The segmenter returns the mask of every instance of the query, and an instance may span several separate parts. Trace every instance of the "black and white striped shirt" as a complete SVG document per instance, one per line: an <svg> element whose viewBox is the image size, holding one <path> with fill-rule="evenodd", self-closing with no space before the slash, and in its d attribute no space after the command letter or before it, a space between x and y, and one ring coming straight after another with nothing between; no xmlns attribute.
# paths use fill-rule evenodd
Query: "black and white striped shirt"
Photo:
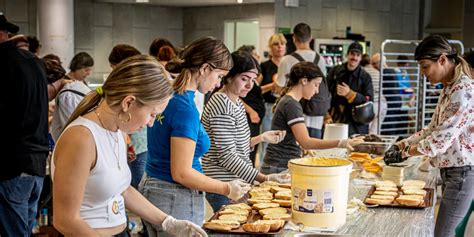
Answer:
<svg viewBox="0 0 474 237"><path fill-rule="evenodd" d="M236 103L232 102L226 94L217 91L210 99L206 105L202 117L202 123L209 136L211 145L209 150L202 158L202 165L204 173L208 176L223 181L231 181L237 179L242 179L249 183L253 182L259 172L253 166L249 158L250 150L250 130L248 124L244 107L242 102L239 98Z"/></svg>

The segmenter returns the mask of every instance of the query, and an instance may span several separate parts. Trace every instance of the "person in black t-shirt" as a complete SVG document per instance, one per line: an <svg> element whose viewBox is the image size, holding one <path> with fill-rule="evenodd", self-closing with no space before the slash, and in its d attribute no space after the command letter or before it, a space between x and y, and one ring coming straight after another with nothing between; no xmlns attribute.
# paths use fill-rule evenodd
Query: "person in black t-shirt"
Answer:
<svg viewBox="0 0 474 237"><path fill-rule="evenodd" d="M8 37L8 33L15 33L19 31L19 27L7 21L6 17L0 11L0 71L2 75L2 84L5 89L0 95L0 109L3 114L0 118L0 122L3 126L3 133L4 139L0 146L2 152L0 163L0 236L29 236L33 227L33 222L36 215L38 202L43 185L46 168L46 162L48 154L48 96L45 69L43 63L29 51L18 49Z"/></svg>

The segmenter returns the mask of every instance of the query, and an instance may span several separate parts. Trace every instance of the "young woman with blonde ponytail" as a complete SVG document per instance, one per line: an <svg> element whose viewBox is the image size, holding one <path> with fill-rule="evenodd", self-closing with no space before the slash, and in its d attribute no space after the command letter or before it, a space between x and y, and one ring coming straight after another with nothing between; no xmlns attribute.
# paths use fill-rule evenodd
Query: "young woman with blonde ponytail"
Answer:
<svg viewBox="0 0 474 237"><path fill-rule="evenodd" d="M396 144L385 153L384 159L387 164L401 162L411 156L422 155L429 156L431 164L440 169L443 194L435 227L435 236L454 236L454 229L466 214L474 197L474 84L468 63L456 53L444 37L437 35L433 35L424 39L417 47L415 53L415 59L420 65L422 74L433 84L442 83L443 88L439 97L438 103L429 125L420 131Z"/></svg>
<svg viewBox="0 0 474 237"><path fill-rule="evenodd" d="M59 138L53 154L51 165L53 181L54 226L65 236L129 236L126 225L126 208L149 222L163 226L164 231L177 236L206 236L205 232L198 226L183 220L177 220L161 211L148 201L134 188L130 185L131 177L126 158L126 146L123 132L133 132L153 123L157 114L161 113L167 105L172 95L171 86L165 76L163 67L151 56L138 55L123 61L116 66L102 87L88 94L78 106L72 115L65 129Z"/></svg>

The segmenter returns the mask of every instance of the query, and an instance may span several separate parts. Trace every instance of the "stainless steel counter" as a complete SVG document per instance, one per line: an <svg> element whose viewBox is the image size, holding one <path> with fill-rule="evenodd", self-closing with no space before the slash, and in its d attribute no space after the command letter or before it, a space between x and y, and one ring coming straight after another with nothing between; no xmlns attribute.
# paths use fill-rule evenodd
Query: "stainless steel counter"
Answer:
<svg viewBox="0 0 474 237"><path fill-rule="evenodd" d="M434 196L433 206L422 209L398 208L392 208L380 207L370 208L366 211L359 211L352 215L348 215L346 224L340 228L337 232L326 235L341 236L399 236L407 237L411 236L415 237L430 236L434 236L434 226L435 222L434 215L434 208L436 201L436 194ZM412 179L426 180L428 187L436 188L436 180L439 173L439 169L433 168L428 172L422 172L417 169L417 164L421 161L421 157L415 157L406 162L413 165L405 169L405 180ZM355 197L363 201L369 190L370 186L359 185L351 179L349 190L349 194L348 201ZM299 232L285 230L281 236L322 236L323 234L311 234L306 235ZM219 234L210 234L210 236L230 236Z"/></svg>

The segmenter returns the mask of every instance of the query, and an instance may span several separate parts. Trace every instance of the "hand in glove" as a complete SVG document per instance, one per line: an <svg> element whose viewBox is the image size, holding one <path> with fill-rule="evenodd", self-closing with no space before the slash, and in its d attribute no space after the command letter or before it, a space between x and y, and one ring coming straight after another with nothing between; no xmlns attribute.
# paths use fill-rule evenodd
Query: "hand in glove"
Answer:
<svg viewBox="0 0 474 237"><path fill-rule="evenodd" d="M285 174L279 173L274 173L276 174L271 174L267 175L267 181L273 181L275 182L284 184L285 183L289 183L291 182L291 178L290 174L286 173Z"/></svg>
<svg viewBox="0 0 474 237"><path fill-rule="evenodd" d="M227 183L229 190L229 194L226 196L229 198L235 201L236 201L242 198L250 189L250 185L240 180L234 180L232 181Z"/></svg>
<svg viewBox="0 0 474 237"><path fill-rule="evenodd" d="M268 131L261 134L262 138L263 141L266 142L273 144L275 144L281 142L284 138L286 134L286 131L282 130L270 130L272 131Z"/></svg>
<svg viewBox="0 0 474 237"><path fill-rule="evenodd" d="M185 220L178 220L173 217L168 215L163 222L162 225L163 230L169 234L176 236L192 236L207 237L207 236L206 232L197 225L189 221Z"/></svg>
<svg viewBox="0 0 474 237"><path fill-rule="evenodd" d="M353 147L354 146L359 144L365 141L363 136L359 136L351 139L344 139L340 140L337 146L337 147L342 148L346 148L350 150L350 151L354 150Z"/></svg>
<svg viewBox="0 0 474 237"><path fill-rule="evenodd" d="M384 162L388 165L390 165L392 163L399 163L403 161L402 158L400 148L396 145L392 145L384 154Z"/></svg>

